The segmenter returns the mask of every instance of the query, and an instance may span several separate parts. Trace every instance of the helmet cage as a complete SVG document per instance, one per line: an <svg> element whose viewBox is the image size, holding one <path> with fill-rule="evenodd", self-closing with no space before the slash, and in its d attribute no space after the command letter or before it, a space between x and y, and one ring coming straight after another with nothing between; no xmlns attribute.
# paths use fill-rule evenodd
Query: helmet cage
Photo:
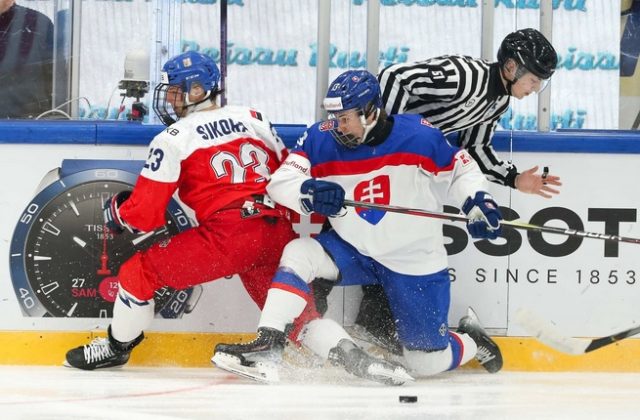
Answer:
<svg viewBox="0 0 640 420"><path fill-rule="evenodd" d="M176 122L180 118L168 100L169 90L171 85L160 83L154 88L153 107L155 114L160 118L164 125L168 126ZM183 91L183 102L185 96Z"/></svg>
<svg viewBox="0 0 640 420"><path fill-rule="evenodd" d="M354 149L362 143L362 139L354 134L347 134L342 132L339 128L339 120L343 115L345 111L341 111L337 113L329 113L328 116L330 125L327 126L327 129L330 133L336 142L348 148ZM361 110L355 110L360 121L364 128L363 113Z"/></svg>
<svg viewBox="0 0 640 420"><path fill-rule="evenodd" d="M378 112L379 110L373 103L369 103L365 109L354 108L353 111L356 111L356 114L363 129L363 134L361 137L353 134L346 134L339 130L339 119L344 117L344 113L351 110L347 110L328 113L328 124L325 129L330 132L335 141L348 148L355 148L362 144L366 143L367 135L376 123L377 118L371 123L367 123L368 117L374 112Z"/></svg>

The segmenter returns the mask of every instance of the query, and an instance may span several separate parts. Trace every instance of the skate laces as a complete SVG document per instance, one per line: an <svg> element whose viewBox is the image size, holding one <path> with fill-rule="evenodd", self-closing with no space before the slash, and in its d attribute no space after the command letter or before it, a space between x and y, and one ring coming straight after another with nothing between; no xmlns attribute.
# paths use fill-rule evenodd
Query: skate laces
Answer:
<svg viewBox="0 0 640 420"><path fill-rule="evenodd" d="M259 329L255 338L251 341L247 343L248 345L260 343L267 339L267 335L264 330L260 329Z"/></svg>
<svg viewBox="0 0 640 420"><path fill-rule="evenodd" d="M477 351L475 356L477 361L481 364L484 364L496 358L496 355L490 350L487 347L483 346L478 346Z"/></svg>
<svg viewBox="0 0 640 420"><path fill-rule="evenodd" d="M84 346L84 357L87 363L91 363L102 360L107 359L115 355L115 354L111 349L108 339L100 337L96 337L90 344Z"/></svg>

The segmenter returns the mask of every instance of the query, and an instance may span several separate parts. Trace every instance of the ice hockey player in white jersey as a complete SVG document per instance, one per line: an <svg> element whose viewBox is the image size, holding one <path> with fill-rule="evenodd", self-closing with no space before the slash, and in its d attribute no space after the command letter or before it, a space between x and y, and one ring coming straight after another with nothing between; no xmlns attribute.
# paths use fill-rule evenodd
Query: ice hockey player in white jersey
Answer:
<svg viewBox="0 0 640 420"><path fill-rule="evenodd" d="M446 135L451 143L467 150L477 163L489 181L516 189L521 192L549 198L559 193L560 177L547 171L538 172L538 166L520 171L511 161L501 158L493 146L493 135L513 98L521 99L529 95L541 92L550 81L558 64L558 56L551 42L538 30L524 27L509 34L502 41L497 53L497 61L490 63L484 60L461 55L447 55L419 61L394 64L382 70L378 76L384 109L389 114L420 114ZM361 338L396 353L400 347L396 337L396 330L387 301L381 287L374 285L363 286L364 294L353 330ZM313 287L318 307L323 308L326 303L323 299L330 291L328 282L315 282Z"/></svg>
<svg viewBox="0 0 640 420"><path fill-rule="evenodd" d="M470 219L467 227L472 236L495 239L500 233L501 214L493 198L486 191L487 181L476 163L466 151L451 146L440 132L419 115L387 115L382 108L378 81L370 72L351 70L341 74L330 86L323 104L331 118L310 127L272 178L267 188L270 195L276 202L303 214L318 213L328 217L331 227L314 238L307 237L293 240L285 248L260 319L257 338L248 344L217 344L213 361L236 372L242 368L281 360L286 327L304 310L310 291L309 283L316 278L331 280L339 286L359 284L382 284L389 301L403 349L401 359L414 377L427 376L456 368L472 359L481 347L481 357L499 371L502 361L499 349L473 317L465 318L457 332L450 331L447 324L450 300L450 281L441 220L360 208L343 207L344 199L442 211L445 198L457 202ZM302 333L302 342L317 354L347 368L359 361L351 354L358 351L346 331L338 324L328 319L311 321ZM382 368L376 374L388 375L394 385L405 381L393 376L402 373L401 368L389 373Z"/></svg>

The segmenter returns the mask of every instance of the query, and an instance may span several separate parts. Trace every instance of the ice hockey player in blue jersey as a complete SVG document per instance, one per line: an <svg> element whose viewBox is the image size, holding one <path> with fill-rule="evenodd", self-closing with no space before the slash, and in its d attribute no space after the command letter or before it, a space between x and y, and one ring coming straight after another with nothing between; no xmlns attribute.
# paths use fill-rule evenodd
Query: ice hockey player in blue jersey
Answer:
<svg viewBox="0 0 640 420"><path fill-rule="evenodd" d="M257 338L248 344L217 344L213 360L220 367L242 374L258 366L266 366L281 361L286 327L304 310L312 279L319 278L334 281L337 286L380 284L388 297L402 347L401 366L378 363L368 358L339 324L329 319L312 320L298 338L312 351L357 375L393 385L405 382L403 365L415 377L431 375L457 368L475 356L485 362L487 369L497 371L503 366L500 351L473 316L463 318L457 333L449 330L450 281L441 220L361 208L343 207L345 199L440 211L445 200L458 204L470 219L467 228L473 237L495 239L499 234L502 217L497 204L487 192L487 181L476 163L465 150L452 147L441 133L420 116L407 114L387 116L382 108L378 80L367 71L349 70L331 83L323 104L330 118L309 128L270 181L268 192L274 200L301 214L318 213L328 217L331 227L314 238L306 237L293 240L285 248L260 319Z"/></svg>

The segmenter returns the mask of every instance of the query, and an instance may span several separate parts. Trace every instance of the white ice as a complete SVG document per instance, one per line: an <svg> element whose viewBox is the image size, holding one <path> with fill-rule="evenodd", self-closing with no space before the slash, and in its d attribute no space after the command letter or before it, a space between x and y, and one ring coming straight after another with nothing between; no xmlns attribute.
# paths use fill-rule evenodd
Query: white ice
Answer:
<svg viewBox="0 0 640 420"><path fill-rule="evenodd" d="M237 377L214 368L150 368L130 367L90 372L61 367L34 367L0 366L0 418L5 419L230 419L289 420L360 419L365 420L410 419L635 419L640 418L640 373L555 373L503 372L491 374L469 369L448 373L399 387L387 387L350 377L340 371L330 369L316 370L303 369L284 378L284 382L276 385L263 385ZM399 403L399 395L416 395L418 403Z"/></svg>

